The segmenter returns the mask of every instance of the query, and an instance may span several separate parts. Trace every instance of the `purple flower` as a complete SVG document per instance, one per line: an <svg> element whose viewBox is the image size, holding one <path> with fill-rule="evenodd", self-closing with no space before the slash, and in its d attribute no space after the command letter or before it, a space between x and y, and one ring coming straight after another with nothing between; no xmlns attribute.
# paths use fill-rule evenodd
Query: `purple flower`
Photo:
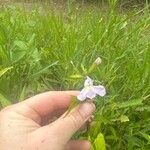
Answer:
<svg viewBox="0 0 150 150"><path fill-rule="evenodd" d="M101 85L95 86L93 84L93 80L89 77L87 75L87 78L84 83L84 87L81 91L77 97L78 100L82 101L86 100L86 98L92 99L98 95L102 97L105 96L106 92L106 91L105 87Z"/></svg>

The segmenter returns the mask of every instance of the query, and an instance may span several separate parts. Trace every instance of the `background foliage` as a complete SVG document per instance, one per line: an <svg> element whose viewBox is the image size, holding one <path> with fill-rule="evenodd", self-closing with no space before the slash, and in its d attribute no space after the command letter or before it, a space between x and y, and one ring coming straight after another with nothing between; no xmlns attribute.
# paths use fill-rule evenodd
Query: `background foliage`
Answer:
<svg viewBox="0 0 150 150"><path fill-rule="evenodd" d="M59 11L36 8L28 10L12 6L0 8L0 100L1 108L13 103L15 103L35 94L49 90L59 90L78 89L82 88L84 78L80 78L98 56L102 58L103 62L90 76L95 79L95 83L105 85L107 89L107 95L105 98L96 100L97 110L95 114L95 119L87 133L79 134L80 138L88 138L93 144L93 150L104 150L105 148L113 150L150 150L150 100L150 24L150 16L148 2L143 9L133 9L122 14L116 9L117 1L110 1L106 12L94 7L89 7L85 8L68 1L64 11Z"/></svg>

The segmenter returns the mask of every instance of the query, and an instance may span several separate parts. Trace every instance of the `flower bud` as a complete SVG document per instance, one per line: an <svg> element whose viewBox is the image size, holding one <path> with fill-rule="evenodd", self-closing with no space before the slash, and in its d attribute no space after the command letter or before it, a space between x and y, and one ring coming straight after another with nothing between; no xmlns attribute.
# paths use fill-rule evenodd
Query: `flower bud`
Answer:
<svg viewBox="0 0 150 150"><path fill-rule="evenodd" d="M88 71L88 74L87 75L91 73L91 72L95 70L95 68L99 67L98 66L102 61L100 57L98 57L93 63L90 67Z"/></svg>
<svg viewBox="0 0 150 150"><path fill-rule="evenodd" d="M95 61L94 63L97 65L99 65L102 61L100 57L98 57Z"/></svg>

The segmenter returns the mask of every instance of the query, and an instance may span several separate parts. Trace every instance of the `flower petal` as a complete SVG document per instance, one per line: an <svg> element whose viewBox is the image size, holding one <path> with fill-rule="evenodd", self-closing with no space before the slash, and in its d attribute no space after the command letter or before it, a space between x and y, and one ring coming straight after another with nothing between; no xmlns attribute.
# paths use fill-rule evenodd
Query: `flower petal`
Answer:
<svg viewBox="0 0 150 150"><path fill-rule="evenodd" d="M94 87L90 88L87 94L86 95L87 98L94 99L92 98L96 97L96 94L93 88Z"/></svg>
<svg viewBox="0 0 150 150"><path fill-rule="evenodd" d="M86 99L88 91L88 89L84 88L84 90L83 88L77 97L78 100L83 101Z"/></svg>
<svg viewBox="0 0 150 150"><path fill-rule="evenodd" d="M87 75L87 78L84 83L85 88L87 86L93 86L93 80L89 77Z"/></svg>
<svg viewBox="0 0 150 150"><path fill-rule="evenodd" d="M86 99L86 96L85 96L81 94L80 93L77 97L78 100L83 101Z"/></svg>
<svg viewBox="0 0 150 150"><path fill-rule="evenodd" d="M106 92L106 90L104 86L98 85L100 86L94 86L94 90L97 95L101 96L105 96Z"/></svg>

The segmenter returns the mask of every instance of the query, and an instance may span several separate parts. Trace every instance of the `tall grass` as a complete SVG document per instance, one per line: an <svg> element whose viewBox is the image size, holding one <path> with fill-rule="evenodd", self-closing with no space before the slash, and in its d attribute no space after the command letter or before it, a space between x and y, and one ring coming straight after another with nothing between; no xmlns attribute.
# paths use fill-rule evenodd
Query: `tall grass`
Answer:
<svg viewBox="0 0 150 150"><path fill-rule="evenodd" d="M96 100L97 110L95 114L95 119L87 133L79 135L81 138L85 138L91 140L94 150L104 150L106 148L112 150L150 150L150 101L150 23L150 15L147 9L137 12L128 12L125 14L119 14L114 9L110 9L106 12L102 12L98 10L81 9L68 7L68 11L64 13L56 13L52 11L44 13L37 9L32 11L28 11L11 6L13 7L0 8L0 98L1 108L13 103L15 103L35 94L49 90L57 90L80 89L83 84L83 79L77 78L84 73L98 56L102 57L103 63L90 76L95 79L97 83L101 83L107 87L107 95L105 98Z"/></svg>

